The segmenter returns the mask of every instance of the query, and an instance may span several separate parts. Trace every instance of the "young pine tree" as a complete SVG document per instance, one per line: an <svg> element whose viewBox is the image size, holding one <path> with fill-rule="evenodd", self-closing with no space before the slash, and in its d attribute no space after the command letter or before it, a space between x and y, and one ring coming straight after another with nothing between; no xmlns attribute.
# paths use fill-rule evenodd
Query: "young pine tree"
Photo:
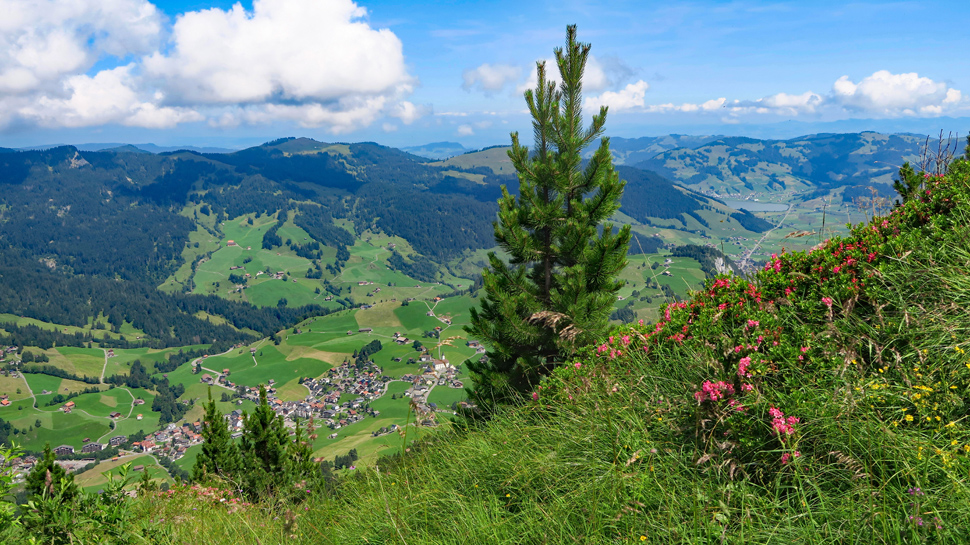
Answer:
<svg viewBox="0 0 970 545"><path fill-rule="evenodd" d="M280 485L286 481L288 465L287 454L288 434L283 424L283 419L275 414L272 408L268 405L265 388L260 386L260 402L250 415L244 414L244 426L241 444L244 473L245 488L252 497L272 495Z"/></svg>
<svg viewBox="0 0 970 545"><path fill-rule="evenodd" d="M74 474L66 472L63 467L55 463L55 457L48 442L43 450L43 458L38 461L25 480L25 489L30 496L42 496L46 494L52 497L60 488L62 479L66 482L64 499L70 499L74 497L80 492L74 482Z"/></svg>
<svg viewBox="0 0 970 545"><path fill-rule="evenodd" d="M193 479L197 481L204 480L206 475L218 476L224 479L230 479L241 469L241 461L238 448L232 440L228 425L222 414L218 409L212 397L210 387L208 401L205 406L205 413L201 433L204 439L200 452L193 467L192 474Z"/></svg>
<svg viewBox="0 0 970 545"><path fill-rule="evenodd" d="M554 50L561 84L547 80L545 62L537 65L538 86L524 94L533 120L534 146L531 150L519 143L518 133L513 133L509 156L518 174L520 187L518 199L504 188L495 233L497 244L511 256L507 264L493 253L489 255L490 267L483 272L484 294L480 310L471 310L471 325L465 330L488 345L487 362L468 364L475 382L473 397L483 409L496 402L510 402L529 390L546 374L571 355L575 347L594 342L605 330L621 283L616 278L625 266L630 230L627 226L614 233L612 224L601 225L618 209L624 186L613 167L608 138L604 138L586 166L582 164L581 152L602 134L608 109L603 106L587 128L582 125L582 78L591 46L576 42L576 27L568 26L566 47Z"/></svg>

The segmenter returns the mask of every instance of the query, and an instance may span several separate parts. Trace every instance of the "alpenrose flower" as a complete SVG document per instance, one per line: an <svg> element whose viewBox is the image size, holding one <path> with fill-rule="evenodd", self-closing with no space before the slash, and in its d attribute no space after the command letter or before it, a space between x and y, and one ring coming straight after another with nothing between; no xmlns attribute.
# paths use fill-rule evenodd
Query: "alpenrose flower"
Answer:
<svg viewBox="0 0 970 545"><path fill-rule="evenodd" d="M717 401L734 395L735 391L733 385L727 383L723 381L719 381L716 383L709 381L705 381L702 386L702 389L694 394L695 399L700 403L704 401Z"/></svg>

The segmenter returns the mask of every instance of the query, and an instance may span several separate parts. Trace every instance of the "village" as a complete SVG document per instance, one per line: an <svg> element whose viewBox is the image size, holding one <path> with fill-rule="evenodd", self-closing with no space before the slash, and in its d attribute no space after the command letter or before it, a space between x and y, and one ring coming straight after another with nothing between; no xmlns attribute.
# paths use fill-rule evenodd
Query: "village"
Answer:
<svg viewBox="0 0 970 545"><path fill-rule="evenodd" d="M415 411L420 414L430 414L441 410L433 403L427 403L428 395L435 386L460 389L465 385L457 378L461 370L442 356L435 358L428 348L421 347L418 356L407 361L417 367L414 373L408 373L397 379L384 375L382 369L370 358L359 358L355 361L346 360L318 378L304 377L299 381L307 390L307 396L301 401L285 401L278 398L274 380L270 379L265 387L268 404L290 429L296 429L297 421L304 422L312 420L316 428L325 427L333 432L328 437L336 438L340 429L369 417L376 418L381 412L369 407L370 402L385 395L390 382L406 382L411 386L402 394L413 401ZM245 399L259 404L259 387L249 387L233 383L229 368L217 374L201 373L200 382L233 390L236 404L241 405ZM237 409L224 416L234 437L240 437L244 425L242 411ZM413 341L400 332L395 332L392 339L396 344L411 344ZM476 341L468 341L466 345L484 353L484 348ZM425 418L418 423L431 426L437 424L430 418ZM201 359L192 364L201 372ZM361 328L357 333L371 333L370 328Z"/></svg>

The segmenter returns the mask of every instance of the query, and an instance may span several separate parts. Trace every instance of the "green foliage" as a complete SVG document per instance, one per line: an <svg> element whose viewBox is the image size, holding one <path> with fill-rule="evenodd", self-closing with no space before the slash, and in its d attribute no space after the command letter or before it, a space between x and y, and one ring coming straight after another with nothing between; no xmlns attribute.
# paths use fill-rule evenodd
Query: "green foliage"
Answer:
<svg viewBox="0 0 970 545"><path fill-rule="evenodd" d="M230 479L233 475L237 475L241 467L241 458L237 445L232 441L227 422L218 410L212 396L210 387L208 401L205 405L205 413L201 431L204 441L192 471L193 480L202 482L206 481L208 476L215 476L225 479Z"/></svg>
<svg viewBox="0 0 970 545"><path fill-rule="evenodd" d="M597 236L597 228L618 209L624 185L612 167L609 140L605 138L584 168L581 154L603 131L607 110L603 106L588 128L582 128L582 78L589 52L589 45L575 42L575 26L569 26L565 49L556 49L555 54L562 82L558 88L554 82L547 81L544 61L537 64L538 81L536 89L524 94L533 120L535 147L531 150L519 144L518 133L513 133L509 156L519 176L519 198L503 187L498 223L494 226L496 242L511 255L508 265L492 252L489 256L490 268L483 273L485 294L479 310L471 310L472 322L467 331L490 347L486 362L469 363L475 382L474 398L481 406L514 399L516 395L530 390L540 379L573 353L575 347L591 342L604 331L621 283L615 279L625 265L630 231L626 226L616 234L608 223Z"/></svg>
<svg viewBox="0 0 970 545"><path fill-rule="evenodd" d="M74 483L74 475L66 473L63 467L55 463L55 458L49 443L44 448L42 459L38 460L26 479L25 489L30 496L54 495L67 500L73 499L79 492L77 487Z"/></svg>

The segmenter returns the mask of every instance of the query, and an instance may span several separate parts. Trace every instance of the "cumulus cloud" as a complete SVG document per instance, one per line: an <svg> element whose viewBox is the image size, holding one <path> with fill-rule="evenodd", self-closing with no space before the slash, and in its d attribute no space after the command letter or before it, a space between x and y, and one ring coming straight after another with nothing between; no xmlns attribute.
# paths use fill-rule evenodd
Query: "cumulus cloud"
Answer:
<svg viewBox="0 0 970 545"><path fill-rule="evenodd" d="M961 91L949 87L946 83L919 76L915 73L892 74L884 69L862 79L859 83L852 82L848 76L842 76L833 84L832 95L834 102L848 109L889 117L919 115L936 116L955 108L965 101Z"/></svg>
<svg viewBox="0 0 970 545"><path fill-rule="evenodd" d="M615 92L611 91L607 91L596 97L591 97L586 99L585 107L597 110L602 106L607 106L614 111L620 111L643 107L645 94L650 85L641 79L640 81L628 85L620 91Z"/></svg>
<svg viewBox="0 0 970 545"><path fill-rule="evenodd" d="M470 136L474 135L474 128L470 125L464 124L457 127L457 134L460 136Z"/></svg>
<svg viewBox="0 0 970 545"><path fill-rule="evenodd" d="M66 99L42 95L33 103L19 109L19 113L23 118L36 121L40 125L50 127L81 127L111 123L150 128L170 128L182 122L199 121L204 118L192 109L160 107L151 101L143 100L133 86L132 65L99 72L94 78L86 75L71 76L65 83ZM153 96L156 101L162 97Z"/></svg>
<svg viewBox="0 0 970 545"><path fill-rule="evenodd" d="M0 93L7 95L22 95L42 91L50 91L62 88L62 78L84 73L103 55L119 57L148 53L158 45L162 27L161 14L153 4L142 0L5 0L0 6Z"/></svg>
<svg viewBox="0 0 970 545"><path fill-rule="evenodd" d="M510 65L505 65L485 63L475 68L466 70L462 74L463 80L463 89L468 90L476 90L484 92L488 94L500 91L508 84L520 79L522 71L521 67Z"/></svg>
<svg viewBox="0 0 970 545"><path fill-rule="evenodd" d="M158 128L207 119L210 126L231 128L244 123L268 123L281 120L292 121L304 127L325 127L334 133L345 133L371 124L381 118L394 118L407 125L432 112L430 107L406 101L416 83L406 70L401 41L388 29L373 29L367 21L367 11L350 0L255 0L250 12L237 3L229 11L215 8L188 12L177 17L171 29L155 6L144 0L0 0L4 12L0 22L0 123L9 124L14 118L48 127L77 127L111 123ZM125 66L91 72L98 61Z"/></svg>
<svg viewBox="0 0 970 545"><path fill-rule="evenodd" d="M173 48L170 54L157 53L145 59L146 74L160 78L173 99L196 103L233 104L261 102L319 102L339 100L349 95L366 95L370 97L389 97L412 82L405 69L401 42L389 29L374 30L363 19L367 11L348 0L255 0L252 13L236 3L230 10L212 9L191 12L178 17L173 29Z"/></svg>
<svg viewBox="0 0 970 545"><path fill-rule="evenodd" d="M723 97L700 103L684 103L646 104L647 83L642 80L617 91L607 91L598 96L587 99L587 106L609 105L614 110L628 110L646 113L727 113L731 122L737 122L737 116L745 114L787 116L812 115L826 113L835 116L860 113L874 117L920 116L930 117L970 110L970 101L958 90L948 85L914 73L894 74L887 71L879 71L855 84L845 75L835 82L830 93L824 95L809 91L800 94L778 93L754 100L729 100Z"/></svg>

